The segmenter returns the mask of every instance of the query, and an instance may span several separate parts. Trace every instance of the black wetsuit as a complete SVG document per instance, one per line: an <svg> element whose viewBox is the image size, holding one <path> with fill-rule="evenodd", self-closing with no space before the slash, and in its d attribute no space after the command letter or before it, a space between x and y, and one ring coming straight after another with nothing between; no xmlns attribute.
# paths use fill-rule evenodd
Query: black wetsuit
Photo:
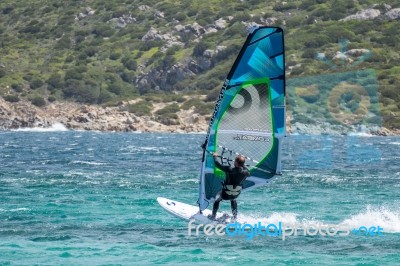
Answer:
<svg viewBox="0 0 400 266"><path fill-rule="evenodd" d="M237 204L236 199L239 195L241 191L243 182L250 174L246 167L237 167L231 168L233 167L223 165L218 162L216 158L214 158L214 162L216 166L220 169L225 172L226 175L221 192L218 193L215 201L213 207L212 217L215 218L216 214L218 210L220 201L225 200L230 200L231 202L232 214L236 220L237 214Z"/></svg>

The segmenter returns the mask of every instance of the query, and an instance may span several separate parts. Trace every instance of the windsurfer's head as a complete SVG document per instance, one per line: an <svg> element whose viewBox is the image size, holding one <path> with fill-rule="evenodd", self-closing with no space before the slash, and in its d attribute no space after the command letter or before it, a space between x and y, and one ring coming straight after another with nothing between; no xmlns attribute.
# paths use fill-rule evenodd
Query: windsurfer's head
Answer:
<svg viewBox="0 0 400 266"><path fill-rule="evenodd" d="M235 163L234 161L235 167L243 167L245 163L245 157L241 155L238 155L235 159Z"/></svg>

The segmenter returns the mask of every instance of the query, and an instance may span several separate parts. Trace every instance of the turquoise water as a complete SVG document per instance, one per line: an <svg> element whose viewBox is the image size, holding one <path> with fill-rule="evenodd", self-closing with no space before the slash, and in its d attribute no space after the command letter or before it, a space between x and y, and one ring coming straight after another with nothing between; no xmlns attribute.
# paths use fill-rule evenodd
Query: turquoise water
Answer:
<svg viewBox="0 0 400 266"><path fill-rule="evenodd" d="M200 146L206 135L200 134L145 134L81 132L68 131L64 132L0 132L0 265L138 265L155 264L244 265L400 265L400 202L399 198L400 180L400 137L364 137L290 136L285 139L283 163L284 167L283 175L268 186L243 193L238 200L240 216L252 221L275 222L296 222L304 225L320 223L346 226L350 228L378 225L383 228L383 236L350 235L346 236L292 236L283 241L279 238L258 236L247 242L246 237L187 236L187 223L172 216L159 207L156 198L161 196L192 204L196 202L201 153ZM229 203L221 203L221 211L230 211Z"/></svg>

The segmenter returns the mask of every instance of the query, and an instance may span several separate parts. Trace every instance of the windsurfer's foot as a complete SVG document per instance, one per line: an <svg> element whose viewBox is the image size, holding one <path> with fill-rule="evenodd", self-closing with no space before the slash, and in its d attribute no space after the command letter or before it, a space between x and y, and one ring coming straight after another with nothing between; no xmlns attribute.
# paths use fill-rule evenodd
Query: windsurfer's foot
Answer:
<svg viewBox="0 0 400 266"><path fill-rule="evenodd" d="M216 217L210 214L207 216L210 220L216 220Z"/></svg>

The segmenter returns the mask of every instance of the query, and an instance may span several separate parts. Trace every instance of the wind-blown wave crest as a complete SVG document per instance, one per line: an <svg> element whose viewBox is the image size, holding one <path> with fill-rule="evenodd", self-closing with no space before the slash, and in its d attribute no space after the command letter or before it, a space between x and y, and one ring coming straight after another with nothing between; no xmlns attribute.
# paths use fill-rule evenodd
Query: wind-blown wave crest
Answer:
<svg viewBox="0 0 400 266"><path fill-rule="evenodd" d="M340 225L346 227L353 228L363 226L369 227L372 226L378 226L382 227L384 232L396 233L400 233L400 210L392 210L388 208L384 207L375 208L368 206L366 210L355 215L353 215L349 218L344 220Z"/></svg>
<svg viewBox="0 0 400 266"><path fill-rule="evenodd" d="M51 132L64 131L68 131L68 130L63 124L59 123L56 123L49 127L43 127L25 128L21 128L13 130L13 131L17 131L34 132Z"/></svg>
<svg viewBox="0 0 400 266"><path fill-rule="evenodd" d="M379 226L382 228L384 233L400 233L400 211L391 209L384 207L374 208L370 206L367 206L366 210L354 215L352 215L348 218L337 224L310 218L300 218L298 214L294 213L276 212L266 217L262 217L255 215L238 214L238 221L242 223L256 224L260 221L263 225L268 224L277 224L281 221L284 226L292 227L311 226L313 225L317 226L330 226L335 225L341 228L350 230L364 226L368 227L375 226L375 227Z"/></svg>

